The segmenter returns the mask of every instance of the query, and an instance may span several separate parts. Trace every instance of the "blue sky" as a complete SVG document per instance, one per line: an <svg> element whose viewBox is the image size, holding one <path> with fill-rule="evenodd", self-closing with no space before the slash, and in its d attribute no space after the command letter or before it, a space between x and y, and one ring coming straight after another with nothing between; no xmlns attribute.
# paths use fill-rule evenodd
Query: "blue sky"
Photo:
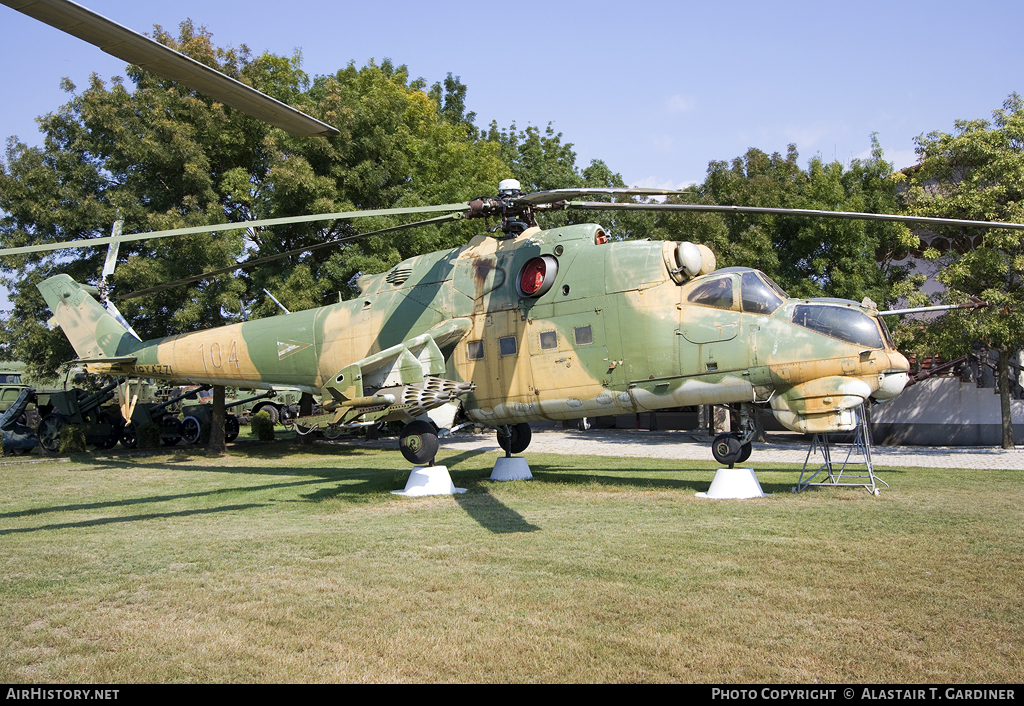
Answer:
<svg viewBox="0 0 1024 706"><path fill-rule="evenodd" d="M85 6L136 31L149 32L156 23L173 32L185 17L209 28L217 45L248 45L254 52L303 53L305 70L311 75L329 73L348 64L389 58L432 83L453 72L468 86L467 106L478 114L477 125L553 125L575 148L580 166L601 158L631 185L678 186L703 179L709 160L730 160L752 147L784 153L789 142L797 144L803 165L815 154L844 161L867 155L873 131L897 169L915 163L913 137L933 130L952 131L957 118L988 118L1012 91L1024 92L1019 73L1024 61L1024 43L1019 41L1021 5L1007 1L785 2L588 2L467 3L463 2L353 2L238 0L156 2L152 0L86 0ZM58 86L63 76L84 88L92 71L105 79L124 74L124 63L75 38L0 5L3 100L0 104L0 135L36 145L41 141L33 118L56 109L69 98Z"/></svg>

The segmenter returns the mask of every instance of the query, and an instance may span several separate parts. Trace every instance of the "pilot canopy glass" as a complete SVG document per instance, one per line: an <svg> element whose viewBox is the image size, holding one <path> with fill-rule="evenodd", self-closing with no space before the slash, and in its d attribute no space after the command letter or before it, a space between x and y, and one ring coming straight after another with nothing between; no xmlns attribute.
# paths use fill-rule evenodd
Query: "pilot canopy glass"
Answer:
<svg viewBox="0 0 1024 706"><path fill-rule="evenodd" d="M850 307L809 303L797 305L793 311L792 323L845 342L871 349L880 349L884 347L878 325L874 319L862 312Z"/></svg>
<svg viewBox="0 0 1024 706"><path fill-rule="evenodd" d="M737 309L735 295L739 283L740 299L738 303L743 312L765 315L771 315L784 303L784 299L777 293L782 291L773 283L762 278L762 274L754 270L736 268L736 273L740 275L739 282L734 274L714 278L699 285L688 295L687 301L693 304L721 309Z"/></svg>
<svg viewBox="0 0 1024 706"><path fill-rule="evenodd" d="M742 308L743 312L767 315L771 315L782 305L783 301L769 284L762 279L758 272L748 271L742 274L742 283L741 287L742 297ZM778 289L776 284L774 289Z"/></svg>

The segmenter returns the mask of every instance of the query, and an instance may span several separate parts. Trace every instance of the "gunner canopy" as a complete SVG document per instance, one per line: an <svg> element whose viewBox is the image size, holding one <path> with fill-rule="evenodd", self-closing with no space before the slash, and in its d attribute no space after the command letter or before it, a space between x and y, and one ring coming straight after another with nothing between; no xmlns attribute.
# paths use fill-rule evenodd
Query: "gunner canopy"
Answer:
<svg viewBox="0 0 1024 706"><path fill-rule="evenodd" d="M880 349L884 347L879 327L874 318L850 306L814 303L803 303L794 307L792 319L793 323L833 338L869 349Z"/></svg>

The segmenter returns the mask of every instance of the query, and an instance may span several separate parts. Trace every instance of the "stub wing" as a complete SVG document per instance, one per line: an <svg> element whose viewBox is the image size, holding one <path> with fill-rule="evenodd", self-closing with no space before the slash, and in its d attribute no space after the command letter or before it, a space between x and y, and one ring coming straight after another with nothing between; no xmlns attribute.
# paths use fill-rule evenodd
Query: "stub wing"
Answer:
<svg viewBox="0 0 1024 706"><path fill-rule="evenodd" d="M392 421L409 422L473 390L474 383L445 379L446 363L444 349L449 350L471 330L472 322L465 318L456 318L444 322L425 333L350 364L331 377L322 390L325 411L331 413L315 422L346 426L353 426Z"/></svg>

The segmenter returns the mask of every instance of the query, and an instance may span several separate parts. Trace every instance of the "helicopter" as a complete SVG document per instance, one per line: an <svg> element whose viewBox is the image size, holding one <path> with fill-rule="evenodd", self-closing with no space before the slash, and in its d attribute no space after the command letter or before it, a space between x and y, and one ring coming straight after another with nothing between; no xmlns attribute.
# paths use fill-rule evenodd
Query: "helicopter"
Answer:
<svg viewBox="0 0 1024 706"><path fill-rule="evenodd" d="M720 434L711 444L715 459L731 465L750 458L756 409L768 409L785 428L810 434L853 431L861 404L895 398L908 382L910 363L895 348L879 311L869 300L793 299L764 273L744 266L719 269L710 248L690 241L613 241L602 226L591 223L542 230L535 216L555 210L628 210L717 211L993 227L993 223L875 214L658 202L620 203L580 200L587 195L680 195L672 191L633 188L561 189L525 194L511 178L498 184L497 194L446 205L309 215L151 232L0 250L0 254L110 244L109 262L120 242L316 220L348 220L374 216L432 214L425 220L321 244L326 248L360 237L466 218L498 218L501 225L457 248L410 257L382 273L362 275L355 298L329 306L142 342L113 307L103 288L80 283L60 273L37 287L82 362L93 372L247 388L291 387L323 397L323 412L294 420L305 428L352 429L389 422L404 424L398 442L404 457L413 464L431 463L439 447L439 435L470 425L494 429L505 452L522 454L531 442L531 422L574 419L700 405L730 405L739 413L739 431ZM323 135L334 129L287 107L194 67L195 62L66 0L1 0L5 4L97 44L107 51L299 134ZM139 295L192 280L182 280L134 293Z"/></svg>

